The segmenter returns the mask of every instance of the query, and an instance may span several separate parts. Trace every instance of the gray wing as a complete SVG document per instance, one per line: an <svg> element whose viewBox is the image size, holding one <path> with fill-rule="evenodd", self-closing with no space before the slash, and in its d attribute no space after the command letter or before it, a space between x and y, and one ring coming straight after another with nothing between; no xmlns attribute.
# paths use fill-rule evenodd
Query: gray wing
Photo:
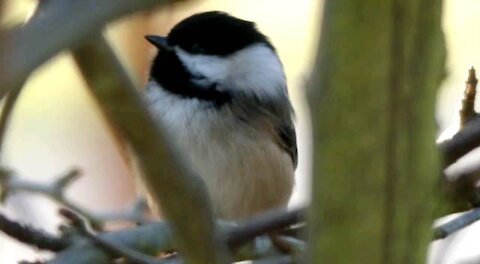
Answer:
<svg viewBox="0 0 480 264"><path fill-rule="evenodd" d="M290 155L295 169L297 165L298 157L296 138L296 134L292 119L293 113L293 109L286 93L284 97L276 98L278 100L267 100L253 96L247 96L239 94L235 94L235 103L230 107L240 121L251 124L255 123L254 120L262 120L260 123L264 122L269 123L271 128L270 132L275 134L274 139L279 146Z"/></svg>
<svg viewBox="0 0 480 264"><path fill-rule="evenodd" d="M292 122L290 120L289 124L284 124L283 126L279 126L276 130L276 132L278 136L280 141L279 143L281 148L283 148L290 156L292 160L295 169L297 167L298 159L298 153L296 139L296 134L295 129Z"/></svg>

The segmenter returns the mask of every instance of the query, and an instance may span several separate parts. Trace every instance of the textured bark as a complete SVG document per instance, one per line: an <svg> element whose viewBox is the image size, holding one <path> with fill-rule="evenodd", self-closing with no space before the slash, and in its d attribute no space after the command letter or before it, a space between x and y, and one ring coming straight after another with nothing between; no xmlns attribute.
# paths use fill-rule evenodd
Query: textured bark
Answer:
<svg viewBox="0 0 480 264"><path fill-rule="evenodd" d="M310 103L313 117L315 141L313 195L311 218L311 256L315 263L425 263L428 244L432 237L431 228L433 217L432 211L436 195L435 189L439 175L439 161L435 144L434 104L437 90L444 74L445 47L441 26L442 0L374 0L370 1L350 0L326 0L318 55L310 86Z"/></svg>

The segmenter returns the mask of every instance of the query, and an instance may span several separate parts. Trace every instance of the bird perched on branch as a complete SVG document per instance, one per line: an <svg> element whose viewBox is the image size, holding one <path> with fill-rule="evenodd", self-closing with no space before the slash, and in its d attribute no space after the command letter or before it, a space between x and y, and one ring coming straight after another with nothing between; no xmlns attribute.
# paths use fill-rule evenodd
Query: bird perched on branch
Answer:
<svg viewBox="0 0 480 264"><path fill-rule="evenodd" d="M247 217L271 209L286 206L290 197L294 183L294 172L297 162L297 152L295 131L292 121L293 110L288 97L286 81L282 64L273 46L266 36L258 31L254 23L236 18L222 12L213 11L192 15L174 26L167 37L149 35L145 38L159 50L152 63L149 81L144 95L154 120L161 122L192 168L205 182L217 216L226 219L237 219Z"/></svg>

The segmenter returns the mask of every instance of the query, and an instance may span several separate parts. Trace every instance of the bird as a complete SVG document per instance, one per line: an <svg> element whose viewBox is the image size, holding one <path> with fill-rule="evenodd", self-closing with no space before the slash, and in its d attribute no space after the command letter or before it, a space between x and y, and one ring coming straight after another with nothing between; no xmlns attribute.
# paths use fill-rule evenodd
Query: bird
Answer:
<svg viewBox="0 0 480 264"><path fill-rule="evenodd" d="M156 47L157 52L151 63L149 79L142 95L153 119L160 123L189 166L205 183L216 217L227 220L248 218L266 211L287 207L295 181L294 176L298 158L294 122L294 111L288 95L286 78L283 66L271 41L258 30L255 23L237 18L223 11L207 11L189 16L174 26L166 36L146 35L145 39Z"/></svg>

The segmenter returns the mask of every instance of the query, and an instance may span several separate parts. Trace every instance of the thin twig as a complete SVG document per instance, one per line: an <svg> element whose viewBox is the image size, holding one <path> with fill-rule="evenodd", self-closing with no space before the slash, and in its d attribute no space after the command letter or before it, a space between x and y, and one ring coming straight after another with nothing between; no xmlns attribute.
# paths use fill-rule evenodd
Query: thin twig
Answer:
<svg viewBox="0 0 480 264"><path fill-rule="evenodd" d="M297 224L305 220L306 208L301 208L288 211L283 210L266 213L250 219L237 227L227 232L227 241L230 247L237 247L250 240L260 235L283 229L290 225Z"/></svg>
<svg viewBox="0 0 480 264"><path fill-rule="evenodd" d="M61 209L60 212L61 215L69 220L73 226L77 228L80 233L102 249L109 254L118 257L123 257L127 259L129 263L138 264L159 264L161 263L154 258L131 249L106 240L99 236L97 236L89 231L85 222L80 216L76 214L72 211L65 209Z"/></svg>
<svg viewBox="0 0 480 264"><path fill-rule="evenodd" d="M100 212L95 214L95 217L103 222L122 221L126 221L138 224L145 224L151 222L151 221L147 219L146 215L145 215L148 210L148 206L145 199L139 198L126 210L119 210L108 212Z"/></svg>
<svg viewBox="0 0 480 264"><path fill-rule="evenodd" d="M444 224L438 226L434 228L434 240L442 239L467 226L479 220L480 218L480 208L476 208L468 212L466 212L452 220L451 220Z"/></svg>
<svg viewBox="0 0 480 264"><path fill-rule="evenodd" d="M47 233L43 231L24 224L19 223L9 219L4 215L0 213L0 230L7 235L21 242L35 247L39 249L52 251L57 252L63 250L71 245L71 241L65 238L56 237Z"/></svg>
<svg viewBox="0 0 480 264"><path fill-rule="evenodd" d="M475 75L475 69L472 67L469 71L468 78L466 82L466 87L464 93L464 97L462 101L462 107L459 112L460 116L460 122L461 128L469 121L476 117L477 115L474 108L476 92L476 88L478 81Z"/></svg>
<svg viewBox="0 0 480 264"><path fill-rule="evenodd" d="M75 169L71 170L62 176L52 182L44 183L33 182L19 177L9 170L2 169L0 172L0 184L2 188L2 196L4 199L12 193L19 192L26 192L44 195L65 206L79 213L89 219L94 226L101 226L101 221L95 216L69 199L69 198L65 196L65 189L80 175L79 171Z"/></svg>
<svg viewBox="0 0 480 264"><path fill-rule="evenodd" d="M80 175L79 170L74 169L69 171L57 179L51 182L45 183L34 182L22 177L20 177L13 172L5 169L0 169L0 185L2 189L2 198L4 199L12 193L21 192L37 193L52 199L58 203L78 213L87 218L94 228L98 230L108 221L129 221L142 224L148 222L145 217L145 213L146 207L144 202L138 201L129 209L125 211L106 213L93 213L86 209L80 206L65 195L67 189Z"/></svg>

